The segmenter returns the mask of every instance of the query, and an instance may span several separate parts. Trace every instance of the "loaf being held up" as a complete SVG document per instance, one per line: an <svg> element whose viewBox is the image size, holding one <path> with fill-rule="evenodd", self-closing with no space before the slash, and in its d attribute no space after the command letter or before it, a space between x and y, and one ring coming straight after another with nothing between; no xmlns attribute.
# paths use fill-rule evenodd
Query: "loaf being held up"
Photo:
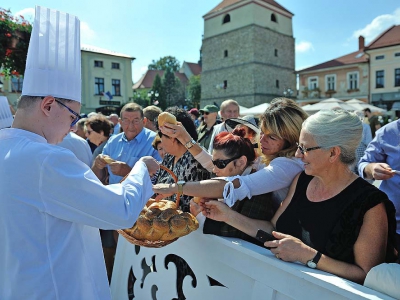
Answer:
<svg viewBox="0 0 400 300"><path fill-rule="evenodd" d="M165 126L164 125L165 123L169 123L175 125L177 124L177 121L175 116L168 112L162 112L158 117L158 123L159 127Z"/></svg>

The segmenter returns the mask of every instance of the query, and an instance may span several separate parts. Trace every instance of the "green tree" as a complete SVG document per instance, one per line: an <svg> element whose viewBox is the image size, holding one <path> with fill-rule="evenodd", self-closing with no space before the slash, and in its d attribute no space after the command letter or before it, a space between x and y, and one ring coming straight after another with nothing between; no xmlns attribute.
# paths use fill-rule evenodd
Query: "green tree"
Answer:
<svg viewBox="0 0 400 300"><path fill-rule="evenodd" d="M152 63L148 65L148 69L151 70L162 70L166 71L168 69L172 70L174 72L178 71L180 68L180 63L175 57L171 56L164 56L166 57L161 57L158 61L152 60Z"/></svg>
<svg viewBox="0 0 400 300"><path fill-rule="evenodd" d="M165 96L166 102L166 107L160 107L164 110L167 107L178 105L179 95L179 81L175 76L172 70L171 69L167 69L164 73L163 79L162 80L163 92Z"/></svg>
<svg viewBox="0 0 400 300"><path fill-rule="evenodd" d="M189 98L188 105L192 107L196 107L197 108L200 102L201 98L201 86L200 79L201 81L201 76L200 74L198 75L194 75L189 78L188 92Z"/></svg>
<svg viewBox="0 0 400 300"><path fill-rule="evenodd" d="M137 103L138 104L144 108L148 106L149 104L149 99L147 95L147 90L135 90L133 94L133 102Z"/></svg>
<svg viewBox="0 0 400 300"><path fill-rule="evenodd" d="M158 100L158 106L162 108L167 107L166 99L163 86L162 83L161 78L157 73L156 76L153 82L153 84L151 89L154 93L152 95L150 99L151 104L153 104L155 100ZM158 97L155 96L156 93L158 93Z"/></svg>

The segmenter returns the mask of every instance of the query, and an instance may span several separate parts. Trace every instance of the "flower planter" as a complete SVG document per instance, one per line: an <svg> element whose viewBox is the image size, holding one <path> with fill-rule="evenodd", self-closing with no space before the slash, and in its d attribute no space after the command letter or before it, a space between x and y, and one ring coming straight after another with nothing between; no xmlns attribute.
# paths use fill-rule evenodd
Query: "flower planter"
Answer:
<svg viewBox="0 0 400 300"><path fill-rule="evenodd" d="M18 42L21 40L25 40L25 34L23 32L19 31L15 31L12 35L8 42L7 48L12 50L16 50L17 48Z"/></svg>

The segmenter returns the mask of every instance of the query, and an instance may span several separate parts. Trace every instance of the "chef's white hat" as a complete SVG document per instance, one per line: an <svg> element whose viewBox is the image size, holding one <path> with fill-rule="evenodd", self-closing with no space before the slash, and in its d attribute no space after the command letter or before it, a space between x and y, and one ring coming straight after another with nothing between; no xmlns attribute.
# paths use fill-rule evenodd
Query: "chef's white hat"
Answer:
<svg viewBox="0 0 400 300"><path fill-rule="evenodd" d="M22 95L39 96L46 96L50 95L59 98L63 98L76 101L81 102L81 63L80 40L80 22L78 18L69 14L54 10L36 6L35 18L29 46L23 85Z"/></svg>
<svg viewBox="0 0 400 300"><path fill-rule="evenodd" d="M8 127L12 126L13 118L8 101L6 97L4 96L0 96L0 129Z"/></svg>

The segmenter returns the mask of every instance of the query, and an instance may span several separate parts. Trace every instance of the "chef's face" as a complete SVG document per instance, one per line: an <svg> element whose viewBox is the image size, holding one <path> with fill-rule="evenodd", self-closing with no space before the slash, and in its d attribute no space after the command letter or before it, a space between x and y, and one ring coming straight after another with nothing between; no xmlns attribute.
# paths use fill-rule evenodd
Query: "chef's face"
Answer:
<svg viewBox="0 0 400 300"><path fill-rule="evenodd" d="M53 121L54 126L51 126L50 130L45 133L45 137L50 144L57 144L61 142L64 138L70 131L74 131L74 127L76 127L71 124L77 119L77 115L79 115L81 105L78 101L63 102L62 101L60 105L60 101L56 102L55 98L51 97L54 101L50 103L52 112L51 116L54 122Z"/></svg>

